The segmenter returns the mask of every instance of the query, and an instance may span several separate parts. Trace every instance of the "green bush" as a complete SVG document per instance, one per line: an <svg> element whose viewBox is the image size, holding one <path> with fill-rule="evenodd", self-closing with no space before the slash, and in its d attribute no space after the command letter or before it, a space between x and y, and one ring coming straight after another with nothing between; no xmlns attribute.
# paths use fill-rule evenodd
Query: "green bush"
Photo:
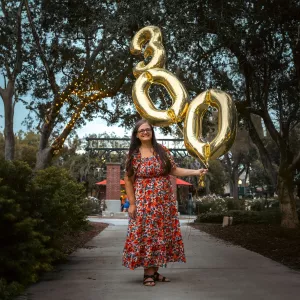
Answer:
<svg viewBox="0 0 300 300"><path fill-rule="evenodd" d="M101 202L98 198L90 196L89 196L84 199L84 201L83 208L86 214L89 215L93 215L100 214L102 210L101 209Z"/></svg>
<svg viewBox="0 0 300 300"><path fill-rule="evenodd" d="M40 219L39 230L51 238L50 243L52 242L56 243L56 248L59 247L58 242L60 242L66 234L71 234L82 229L87 225L86 216L83 208L85 201L84 203L85 190L82 184L76 183L66 170L54 167L49 168L38 172L33 180L33 192L32 190L34 208L32 212L36 218Z"/></svg>
<svg viewBox="0 0 300 300"><path fill-rule="evenodd" d="M3 300L9 300L14 298L20 294L23 290L23 286L20 284L16 282L13 282L9 284L7 282L5 279L0 278L0 299Z"/></svg>
<svg viewBox="0 0 300 300"><path fill-rule="evenodd" d="M232 216L233 218L233 224L280 224L281 222L281 213L278 211L267 211L269 210L261 211L242 211L236 210L234 211L230 211L228 212L228 216Z"/></svg>
<svg viewBox="0 0 300 300"><path fill-rule="evenodd" d="M52 167L34 174L27 164L17 161L9 162L1 160L0 165L0 276L0 299L7 299L20 291L22 287L37 280L40 272L50 270L54 262L66 256L63 250L63 242L65 237L76 233L87 227L86 215L83 208L84 204L84 187L78 183L63 169Z"/></svg>
<svg viewBox="0 0 300 300"><path fill-rule="evenodd" d="M264 209L262 201L258 200L254 200L253 202L252 200L250 207L251 211L262 211Z"/></svg>
<svg viewBox="0 0 300 300"><path fill-rule="evenodd" d="M223 216L225 215L224 213L212 212L206 212L208 213L199 214L196 219L195 222L196 223L222 223L223 221Z"/></svg>
<svg viewBox="0 0 300 300"><path fill-rule="evenodd" d="M217 195L211 194L212 195L207 195L196 199L196 212L197 214L209 212L219 213L228 211L236 208L235 205L233 198L223 198Z"/></svg>
<svg viewBox="0 0 300 300"><path fill-rule="evenodd" d="M48 270L50 268L51 256L51 250L47 250L44 243L50 238L37 231L38 220L27 217L22 207L13 200L0 198L0 241L1 245L0 252L0 277L6 279L9 283L15 281L25 285L36 281L37 275L40 271Z"/></svg>
<svg viewBox="0 0 300 300"><path fill-rule="evenodd" d="M195 221L197 223L223 223L223 216L233 216L233 225L238 224L280 224L281 220L281 213L278 211L249 211L233 210L225 213L215 213L209 212L202 214L198 215Z"/></svg>

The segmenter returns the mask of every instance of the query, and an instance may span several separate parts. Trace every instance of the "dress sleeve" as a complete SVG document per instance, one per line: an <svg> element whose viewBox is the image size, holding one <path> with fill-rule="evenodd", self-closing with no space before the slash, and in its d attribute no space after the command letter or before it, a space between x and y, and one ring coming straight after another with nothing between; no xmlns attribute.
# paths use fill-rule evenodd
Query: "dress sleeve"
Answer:
<svg viewBox="0 0 300 300"><path fill-rule="evenodd" d="M163 144L162 146L163 148L166 152L167 156L170 161L172 168L172 169L176 169L177 166L174 160L173 156L168 148L166 148Z"/></svg>

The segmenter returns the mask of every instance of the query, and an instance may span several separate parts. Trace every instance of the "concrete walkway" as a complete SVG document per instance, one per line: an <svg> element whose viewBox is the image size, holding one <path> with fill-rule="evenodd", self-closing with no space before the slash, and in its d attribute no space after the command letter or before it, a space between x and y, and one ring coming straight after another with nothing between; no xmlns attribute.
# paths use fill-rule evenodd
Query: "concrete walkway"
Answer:
<svg viewBox="0 0 300 300"><path fill-rule="evenodd" d="M126 234L127 225L123 225L124 221L108 219L109 226L87 244L86 248L80 249L71 255L69 262L58 267L56 271L47 274L41 282L31 286L21 299L36 300L144 300L152 299L163 300L209 300L213 299L224 300L228 299L233 300L237 299L246 300L260 299L265 300L298 299L300 294L300 272L293 271L282 265L260 255L242 248L228 244L209 235L185 225L190 220L181 220L181 228L184 239L187 263L170 263L166 269L161 269L161 273L171 279L171 283L159 283L154 287L146 287L142 285L143 269L132 271L121 266L121 257Z"/></svg>

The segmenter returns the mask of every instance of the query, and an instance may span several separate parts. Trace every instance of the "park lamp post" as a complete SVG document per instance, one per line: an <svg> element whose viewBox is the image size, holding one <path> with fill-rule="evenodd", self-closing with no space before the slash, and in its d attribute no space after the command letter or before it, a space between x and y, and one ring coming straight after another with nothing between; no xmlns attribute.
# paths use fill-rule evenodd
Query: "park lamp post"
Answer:
<svg viewBox="0 0 300 300"><path fill-rule="evenodd" d="M242 197L242 190L241 189L242 181L240 178L238 181L238 198L241 199Z"/></svg>

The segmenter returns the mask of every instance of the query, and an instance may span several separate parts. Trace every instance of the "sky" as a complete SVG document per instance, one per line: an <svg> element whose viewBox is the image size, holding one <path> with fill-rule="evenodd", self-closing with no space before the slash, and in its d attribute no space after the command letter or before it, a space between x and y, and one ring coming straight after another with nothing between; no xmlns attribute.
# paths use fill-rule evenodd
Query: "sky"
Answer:
<svg viewBox="0 0 300 300"><path fill-rule="evenodd" d="M107 122L99 118L97 118L92 121L87 123L86 125L76 131L80 138L82 138L90 134L96 134L105 132L110 133L114 132L118 136L122 137L126 133L124 129L118 126L107 126ZM14 124L14 132L18 132L20 130L28 130L22 124L28 113L28 112L22 103L17 103L15 107ZM0 115L2 116L0 119L0 129L2 133L4 129L4 108L3 101L0 101Z"/></svg>
<svg viewBox="0 0 300 300"><path fill-rule="evenodd" d="M98 134L106 132L107 133L115 133L119 137L123 137L127 134L129 136L131 135L131 131L126 131L121 127L117 125L111 126L107 126L106 121L99 118L95 118L94 120L87 123L86 125L76 131L79 137L79 138L83 138L91 134ZM15 133L21 130L27 131L26 127L22 125L22 123L26 117L28 113L27 109L26 109L22 103L17 103L15 107L14 124L14 131ZM2 116L0 119L0 131L3 132L4 130L4 110L3 101L0 101L0 115ZM165 138L167 137L161 134L156 129L156 138Z"/></svg>

